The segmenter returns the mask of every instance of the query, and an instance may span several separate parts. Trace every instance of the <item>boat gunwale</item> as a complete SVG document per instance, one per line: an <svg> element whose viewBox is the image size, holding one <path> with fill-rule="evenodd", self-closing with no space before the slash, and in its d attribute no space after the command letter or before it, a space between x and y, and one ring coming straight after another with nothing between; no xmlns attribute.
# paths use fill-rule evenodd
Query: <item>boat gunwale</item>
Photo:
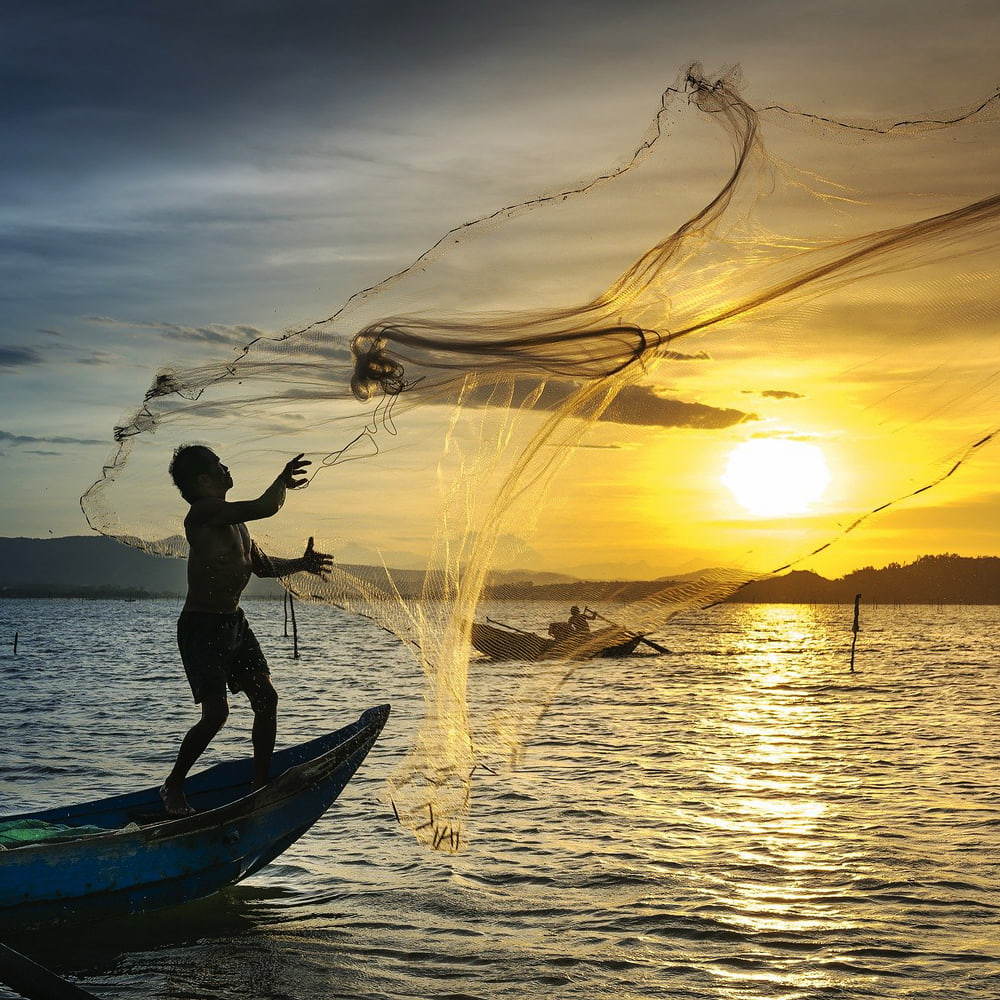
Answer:
<svg viewBox="0 0 1000 1000"><path fill-rule="evenodd" d="M123 843L134 837L145 845L159 846L179 837L206 833L216 828L250 818L253 814L269 812L293 798L306 788L316 785L328 775L309 780L305 774L319 770L333 757L339 758L331 772L359 752L361 744L367 742L365 753L373 746L388 718L388 704L368 710L346 728L362 726L360 730L318 755L291 766L273 779L264 787L210 809L199 811L187 816L168 817L156 822L138 825L138 829L111 828L101 833L93 833L42 840L0 850L0 866L8 856L25 857L25 853L37 850L55 853L82 845L104 846L113 839ZM361 723L366 715L384 710L378 727ZM0 818L8 820L32 817L30 813ZM314 741L310 740L286 749L292 750ZM82 805L93 805L108 800L96 800Z"/></svg>

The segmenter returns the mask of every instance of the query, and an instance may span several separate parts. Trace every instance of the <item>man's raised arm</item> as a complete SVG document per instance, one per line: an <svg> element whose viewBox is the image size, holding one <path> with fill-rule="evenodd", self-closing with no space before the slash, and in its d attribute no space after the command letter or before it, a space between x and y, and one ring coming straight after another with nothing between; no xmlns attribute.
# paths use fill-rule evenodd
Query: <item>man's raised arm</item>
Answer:
<svg viewBox="0 0 1000 1000"><path fill-rule="evenodd" d="M284 559L264 554L254 542L251 549L251 566L254 574L263 578L283 578L303 571L312 573L324 579L332 564L332 556L313 550L314 539L310 536L303 556L297 559Z"/></svg>
<svg viewBox="0 0 1000 1000"><path fill-rule="evenodd" d="M225 524L236 524L275 516L283 505L287 489L296 489L308 481L304 474L305 467L312 464L300 454L285 465L282 471L261 495L253 500L232 502L219 498L204 498L193 504L189 518L195 522L218 525Z"/></svg>

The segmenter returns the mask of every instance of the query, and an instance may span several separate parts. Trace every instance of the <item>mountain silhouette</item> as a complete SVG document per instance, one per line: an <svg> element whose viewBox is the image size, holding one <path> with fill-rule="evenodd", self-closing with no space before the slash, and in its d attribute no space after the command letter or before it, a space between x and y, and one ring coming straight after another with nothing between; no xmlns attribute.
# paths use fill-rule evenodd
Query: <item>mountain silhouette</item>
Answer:
<svg viewBox="0 0 1000 1000"><path fill-rule="evenodd" d="M0 538L0 596L107 596L116 593L183 596L186 591L186 561L149 554L106 537L94 535L46 539L30 538ZM947 554L924 556L909 564L894 563L882 568L864 567L833 581L805 570L752 582L730 597L731 602L766 603L852 603L856 593L862 593L866 603L933 604L1000 604L1000 557L965 557ZM577 580L560 575L523 570L497 573L491 579L486 596L498 598L581 601L638 600L662 590L667 578L645 581L599 581ZM391 571L403 595L419 594L424 574L413 570ZM276 581L253 579L246 592L247 597L281 597L282 589ZM387 584L383 567L342 565L343 569L366 577L379 586ZM183 552L183 540L169 538L162 547L164 551Z"/></svg>
<svg viewBox="0 0 1000 1000"><path fill-rule="evenodd" d="M742 589L729 600L735 602L758 603L851 603L856 593L861 593L866 603L905 604L1000 604L1000 557L966 557L950 554L924 556L909 564L893 563L883 568L865 567L832 581L809 571L794 571L784 575L753 582Z"/></svg>

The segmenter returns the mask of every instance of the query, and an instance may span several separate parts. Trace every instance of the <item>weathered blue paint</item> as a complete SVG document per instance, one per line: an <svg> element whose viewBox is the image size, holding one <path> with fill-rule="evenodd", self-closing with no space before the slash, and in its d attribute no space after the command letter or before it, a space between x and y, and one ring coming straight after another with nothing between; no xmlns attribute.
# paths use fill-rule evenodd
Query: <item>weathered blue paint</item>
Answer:
<svg viewBox="0 0 1000 1000"><path fill-rule="evenodd" d="M106 827L110 832L65 841L47 842L0 851L0 921L20 924L73 918L92 913L104 915L136 913L204 896L239 881L269 863L312 826L340 794L371 748L389 716L388 704L364 711L358 721L338 731L275 754L273 770L279 775L257 793L249 794L253 762L249 759L217 765L187 780L187 798L199 812L190 817L156 820L155 814L163 815L157 787L97 801L7 817ZM138 830L122 831L120 827L135 822L142 824Z"/></svg>

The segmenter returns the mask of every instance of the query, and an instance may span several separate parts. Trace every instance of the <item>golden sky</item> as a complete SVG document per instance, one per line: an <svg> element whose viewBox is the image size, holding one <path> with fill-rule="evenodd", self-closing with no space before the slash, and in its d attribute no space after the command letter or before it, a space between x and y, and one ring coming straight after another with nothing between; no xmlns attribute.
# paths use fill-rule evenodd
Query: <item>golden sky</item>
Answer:
<svg viewBox="0 0 1000 1000"><path fill-rule="evenodd" d="M445 5L416 17L323 11L299 26L205 23L196 38L179 23L88 19L90 45L59 66L28 57L82 28L73 18L40 10L19 22L25 56L13 95L16 137L5 170L3 265L10 291L0 343L0 516L4 535L85 534L76 499L98 473L114 425L140 398L156 368L172 360L188 366L231 355L235 346L329 314L348 295L404 265L452 226L540 193L567 189L622 161L635 147L678 67L699 58L710 72L740 63L751 104L776 103L845 120L889 119L969 106L995 91L996 5L858 4L844 6L753 3L721 9L679 4L505 6L503 15ZM860 513L922 484L986 430L996 402L996 314L986 283L938 260L918 282L884 275L797 305L794 315L763 314L676 343L679 350L705 359L661 363L628 390L660 417L645 424L602 420L563 465L519 552L549 571L656 576L712 564L770 568L835 535ZM706 131L679 119L663 169L619 186L617 194L522 218L469 243L414 289L411 302L434 311L566 303L595 294L659 235L689 216L726 173L725 148ZM933 213L996 190L996 154L975 137L922 145L906 138L890 154L848 135L841 141L772 117L765 135L788 191L801 181L812 193L773 204L766 230L744 234L765 246L787 232L836 237L836 198L865 200L872 225L893 224L904 195ZM275 534L291 545L310 517L348 554L366 557L377 535L386 558L414 553L436 511L443 407L401 426L383 474L362 461L321 475L330 487L294 498L299 513ZM1000 508L997 456L988 447L943 486L871 520L809 565L829 574L937 551L995 555ZM825 455L831 483L809 508L776 519L748 512L721 482L734 447L752 438L806 439ZM275 437L241 446L246 465L235 470L238 489L254 493L284 454L328 445L336 434L309 435L285 404ZM664 290L666 317L712 308L724 275ZM143 473L154 484L169 455L170 432L161 435ZM164 474L161 494L144 492L142 502L166 510L178 502ZM756 419L703 426L715 411L738 411ZM207 424L199 438L223 445L240 436ZM380 528L368 538L357 510L368 510ZM400 507L398 469L415 483ZM111 87L115 67L135 82L132 88ZM728 276L733 288L751 280L742 268ZM418 443L405 461L399 450L409 434ZM850 179L856 191L825 184Z"/></svg>

